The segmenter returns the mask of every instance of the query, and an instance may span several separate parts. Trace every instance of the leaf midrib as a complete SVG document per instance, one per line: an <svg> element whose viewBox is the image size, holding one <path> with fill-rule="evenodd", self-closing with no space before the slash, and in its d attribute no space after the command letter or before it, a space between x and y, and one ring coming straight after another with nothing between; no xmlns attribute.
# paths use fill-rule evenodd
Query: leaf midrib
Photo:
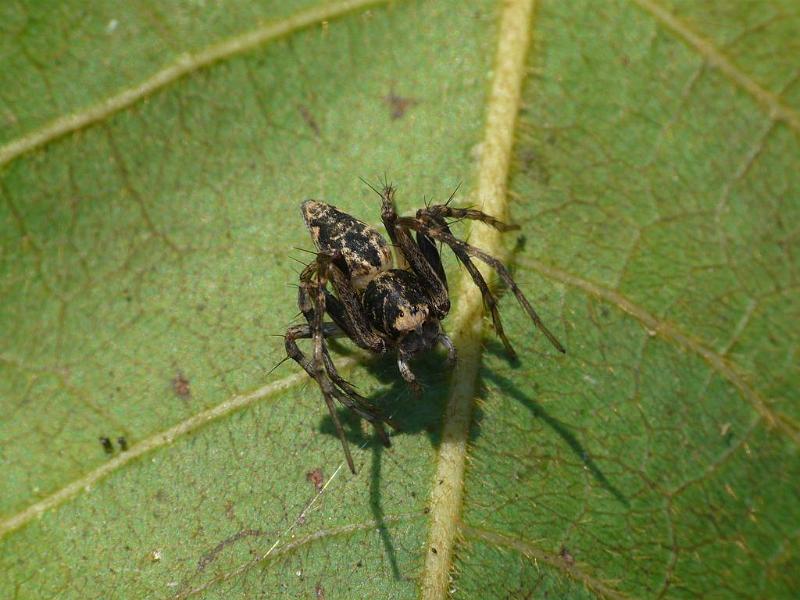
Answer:
<svg viewBox="0 0 800 600"><path fill-rule="evenodd" d="M171 65L152 76L145 81L83 111L54 120L45 126L0 147L0 167L71 132L104 120L190 73L321 21L340 17L350 12L376 5L386 4L389 0L348 0L325 7L317 7L230 39L193 55L182 55ZM703 357L710 366L736 386L740 393L767 422L774 424L796 444L800 442L797 429L786 416L771 410L754 389L750 388L721 355L709 349L705 343L682 332L672 324L660 321L618 293L566 272L537 262L526 261L529 266L544 276L607 301L674 343ZM772 120L782 120L796 133L800 132L800 117L777 96L766 90L734 65L711 43L694 33L678 19L650 0L631 0L661 24L685 41L711 64L719 68L735 85L755 98ZM70 498L85 488L82 477L51 496L0 524L0 537L36 516ZM167 437L168 432L175 430L236 399L235 397L168 430L151 436L148 440ZM106 464L114 466L104 471L97 470L86 476L94 478L90 484L136 457L133 453L118 465L112 461ZM476 227L472 240L492 251L499 251L498 241L489 239L486 243ZM501 203L494 212L500 216L504 211L506 194L502 194ZM297 377L293 376L271 385L283 385ZM75 490L65 496L60 494L73 485ZM459 328L465 322L463 318L455 323ZM485 202L483 206L488 212L493 212ZM148 451L158 446L157 444L142 451ZM463 305L468 305L469 299L465 297ZM15 520L26 514L20 523ZM199 425L178 433L183 434ZM258 390L246 396L258 394Z"/></svg>
<svg viewBox="0 0 800 600"><path fill-rule="evenodd" d="M445 411L444 423L435 476L431 489L430 512L431 522L423 572L420 578L422 597L427 600L439 600L447 597L457 534L463 502L464 475L468 436L475 396L475 388L482 350L482 322L483 302L482 293L465 270L459 288L459 305L453 320L454 341L461 355L452 375L451 391ZM475 203L479 209L502 220L507 211L507 182L523 82L526 71L526 60L533 20L533 0L517 0L505 4L501 12L493 82L487 103L485 131L477 174L477 197ZM495 256L502 255L503 247L498 231L476 221L470 227L470 243ZM480 268L487 280L490 274L483 264Z"/></svg>

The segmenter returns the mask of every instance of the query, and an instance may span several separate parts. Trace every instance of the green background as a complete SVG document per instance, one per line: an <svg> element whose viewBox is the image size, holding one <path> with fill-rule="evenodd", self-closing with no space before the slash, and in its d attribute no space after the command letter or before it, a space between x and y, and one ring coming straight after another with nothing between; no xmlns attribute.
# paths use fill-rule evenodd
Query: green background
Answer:
<svg viewBox="0 0 800 600"><path fill-rule="evenodd" d="M509 185L509 213L525 235L507 240L515 277L570 352L558 357L508 296L500 306L521 361L510 364L487 326L451 587L454 598L633 597L792 597L800 593L799 323L800 315L800 9L795 1L547 1L536 3ZM297 314L293 284L309 241L298 207L306 197L329 201L371 223L379 222L378 198L357 179L387 176L399 184L398 203L407 212L465 182L455 200L466 206L474 189L502 2L398 1L342 14L199 69L123 109L11 159L0 169L0 516L7 520L110 461L97 438L125 436L132 446L221 403L298 372L291 362L267 374L284 355L280 335ZM405 429L388 452L344 413L359 474L342 471L297 523L316 490L306 474L318 468L327 480L341 462L341 450L315 385L298 376L283 389L154 448L0 539L0 598L169 598L206 586L193 597L416 598L430 521L427 510L449 377L440 352L416 363L427 391L417 399L400 382L392 361L365 357L343 344L336 353L353 355L347 377L397 415ZM321 5L315 2L142 2L19 2L0 5L0 148L135 86L184 55ZM460 272L447 257L453 282Z"/></svg>

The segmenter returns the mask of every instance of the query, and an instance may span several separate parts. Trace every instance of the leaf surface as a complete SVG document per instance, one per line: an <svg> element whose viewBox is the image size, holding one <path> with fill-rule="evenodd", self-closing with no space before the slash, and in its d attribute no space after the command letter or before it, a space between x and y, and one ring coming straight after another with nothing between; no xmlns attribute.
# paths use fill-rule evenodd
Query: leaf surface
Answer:
<svg viewBox="0 0 800 600"><path fill-rule="evenodd" d="M789 597L798 592L800 499L797 301L800 162L799 12L794 3L694 2L540 2L515 27L532 41L514 70L523 93L502 166L492 171L498 193L486 181L498 127L492 116L507 51L508 11L522 2L241 2L229 5L125 3L90 12L80 3L0 7L0 430L0 597L313 597L460 598L720 596ZM316 387L291 362L267 373L284 356L281 335L296 313L294 283L310 245L298 207L306 197L329 201L371 223L379 223L378 198L356 179L385 173L400 184L400 207L408 214L426 198L445 199L463 179L456 201L508 212L525 237L506 239L506 256L521 287L569 350L563 358L550 348L506 293L500 307L520 363L508 362L489 327L473 340L464 306L480 306L475 290L459 292L460 270L446 258L457 306L445 324L459 340L467 371L453 387L440 352L414 363L426 391L417 399L401 384L393 363L336 346L346 376L398 418L404 429L384 451L366 428L343 413L359 473L350 475ZM454 447L465 465L456 496L435 495ZM467 410L462 444L450 445L455 404ZM436 547L442 515L454 533L451 548ZM476 230L470 236L502 254L500 242ZM446 575L445 589L425 587L435 573ZM113 454L104 453L100 436L111 438Z"/></svg>

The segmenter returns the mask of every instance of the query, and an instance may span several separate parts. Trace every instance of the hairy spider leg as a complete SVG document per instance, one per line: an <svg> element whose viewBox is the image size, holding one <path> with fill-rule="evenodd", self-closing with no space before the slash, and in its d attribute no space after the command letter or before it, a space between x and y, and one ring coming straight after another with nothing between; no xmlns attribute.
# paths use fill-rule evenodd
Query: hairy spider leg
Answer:
<svg viewBox="0 0 800 600"><path fill-rule="evenodd" d="M386 352L388 348L386 341L372 328L364 311L359 296L345 272L336 262L342 262L338 257L331 257L331 262L327 266L327 275L337 295L336 297L325 289L325 309L337 325L359 346L374 353L381 354Z"/></svg>
<svg viewBox="0 0 800 600"><path fill-rule="evenodd" d="M407 228L399 225L401 219L397 213L394 201L394 188L386 186L381 194L382 202L381 217L388 234L393 244L398 247L414 273L424 285L430 298L434 316L440 321L449 313L450 303L446 280L435 245L432 249L436 256L432 263L428 258L432 255L427 245L425 252L410 236Z"/></svg>
<svg viewBox="0 0 800 600"><path fill-rule="evenodd" d="M434 243L424 232L414 241L407 228L400 226L394 198L395 188L386 184L380 194L382 202L381 219L393 244L400 249L401 254L419 280L424 283L434 317L440 321L449 313L450 303L446 278L440 257ZM421 387L408 364L409 357L404 355L399 348L397 359L398 369L415 394L419 395ZM443 342L448 349L449 358L454 361L454 346ZM448 342L450 338L444 337Z"/></svg>
<svg viewBox="0 0 800 600"><path fill-rule="evenodd" d="M382 417L377 409L367 399L362 396L345 380L339 375L326 348L325 347L323 355L326 371L335 385L341 388L344 393L333 388L333 396L347 408L351 410L374 426L382 442L386 447L390 447L391 443L383 427L383 423L389 424L392 428L397 429L396 425L389 419ZM311 339L313 335L309 324L291 326L285 335L293 341L299 339ZM346 333L332 323L323 323L324 338L345 337ZM298 350L292 350L296 354L303 354ZM303 356L304 360L310 365L310 361Z"/></svg>
<svg viewBox="0 0 800 600"><path fill-rule="evenodd" d="M440 254L435 244L431 238L424 233L418 231L416 234L416 240L420 250L425 258L437 274L443 284L446 292L448 289L447 280ZM454 366L457 360L457 354L456 349L451 339L450 339L443 330L438 337L438 341L447 349L448 355L448 362L450 366ZM447 227L446 222L443 226Z"/></svg>
<svg viewBox="0 0 800 600"><path fill-rule="evenodd" d="M562 353L566 353L565 348L543 323L541 319L526 298L503 263L482 250L457 238L434 223L432 225L416 218L399 218L398 225L417 231L421 230L431 237L448 245L454 252L458 249L463 252L484 262L496 271L504 282L512 291L520 304L539 330L543 333L554 347Z"/></svg>
<svg viewBox="0 0 800 600"><path fill-rule="evenodd" d="M321 261L327 269L327 279L333 286L337 293L338 297L323 288L325 300L324 308L344 334L362 348L378 354L385 353L388 348L386 341L371 327L361 305L359 298L350 280L339 266L343 261L342 256L321 254ZM375 426L385 445L389 447L389 441L380 423L385 423L396 431L399 427L389 418L380 415L367 399L360 395L350 383L340 377L333 364L326 346L323 347L329 374L336 384L340 386L352 400L368 411L371 417L362 416Z"/></svg>
<svg viewBox="0 0 800 600"><path fill-rule="evenodd" d="M498 302L481 273L464 250L457 247L451 247L458 260L463 264L481 293L484 305L491 315L495 331L503 344L508 355L513 359L517 355L505 333L498 307ZM417 211L417 219L424 221L429 220L433 222L434 226L451 235L453 235L443 215L454 216L459 215L465 218L475 218L494 226L500 225L507 228L498 230L504 231L510 229L511 227L481 212L470 209L455 209L448 206L438 205ZM417 231L418 236L422 233Z"/></svg>
<svg viewBox="0 0 800 600"><path fill-rule="evenodd" d="M341 442L350 471L356 473L355 468L343 428L335 411L334 398L358 415L372 423L385 445L389 446L389 440L382 425L382 418L362 404L368 404L336 371L324 342L325 324L321 323L325 310L325 299L324 288L327 282L326 272L331 259L328 255L319 255L315 263L307 267L300 276L301 283L298 293L298 306L308 322L307 326L298 326L290 327L285 336L285 348L288 356L295 360L319 386ZM301 338L311 338L313 342L313 351L312 360L307 359L294 341ZM344 391L337 386L334 381L343 383Z"/></svg>
<svg viewBox="0 0 800 600"><path fill-rule="evenodd" d="M513 224L508 224L499 220L494 217L476 209L451 207L448 203L443 205L433 205L417 211L417 218L423 218L427 216L434 217L434 220L448 218L477 220L487 224L502 232L518 230L520 226Z"/></svg>

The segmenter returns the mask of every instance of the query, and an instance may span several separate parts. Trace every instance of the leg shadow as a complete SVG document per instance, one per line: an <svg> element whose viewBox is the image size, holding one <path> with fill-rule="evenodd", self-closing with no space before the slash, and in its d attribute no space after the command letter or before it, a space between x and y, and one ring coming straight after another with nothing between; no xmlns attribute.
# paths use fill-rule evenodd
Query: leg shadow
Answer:
<svg viewBox="0 0 800 600"><path fill-rule="evenodd" d="M370 472L369 497L369 504L386 553L388 557L393 577L397 580L401 579L396 553L385 519L385 515L381 505L380 481L381 479L382 455L385 448L376 434L365 435L361 420L356 414L349 410L340 408L337 415L344 429L348 442L353 446L360 448L369 448L373 451ZM322 432L339 438L330 415L326 415L320 428Z"/></svg>
<svg viewBox="0 0 800 600"><path fill-rule="evenodd" d="M549 414L542 405L526 395L510 380L485 368L482 373L482 377L498 386L501 390L530 410L534 417L540 419L559 435L581 461L600 486L610 493L613 497L627 508L629 506L629 502L618 488L611 483L571 430L568 425ZM487 349L494 354L505 356L503 349L497 342L490 342Z"/></svg>
<svg viewBox="0 0 800 600"><path fill-rule="evenodd" d="M452 371L445 367L446 362L445 353L435 352L414 361L412 366L423 388L422 394L416 396L408 387L398 372L394 357L376 357L367 359L365 366L370 376L383 385L367 398L398 425L399 431L390 431L390 437L395 438L402 435L418 435L424 432L428 437L433 447L438 448L441 442L442 421ZM358 416L344 408L339 408L337 415L343 426L348 443L357 448L369 448L372 452L370 471L369 504L390 563L393 577L397 580L402 580L395 550L382 506L381 480L384 452L392 450L384 448L374 431L365 434L365 428ZM326 414L321 419L320 432L338 437L330 415ZM480 419L482 413L476 408L473 419ZM471 433L479 429L472 428Z"/></svg>

